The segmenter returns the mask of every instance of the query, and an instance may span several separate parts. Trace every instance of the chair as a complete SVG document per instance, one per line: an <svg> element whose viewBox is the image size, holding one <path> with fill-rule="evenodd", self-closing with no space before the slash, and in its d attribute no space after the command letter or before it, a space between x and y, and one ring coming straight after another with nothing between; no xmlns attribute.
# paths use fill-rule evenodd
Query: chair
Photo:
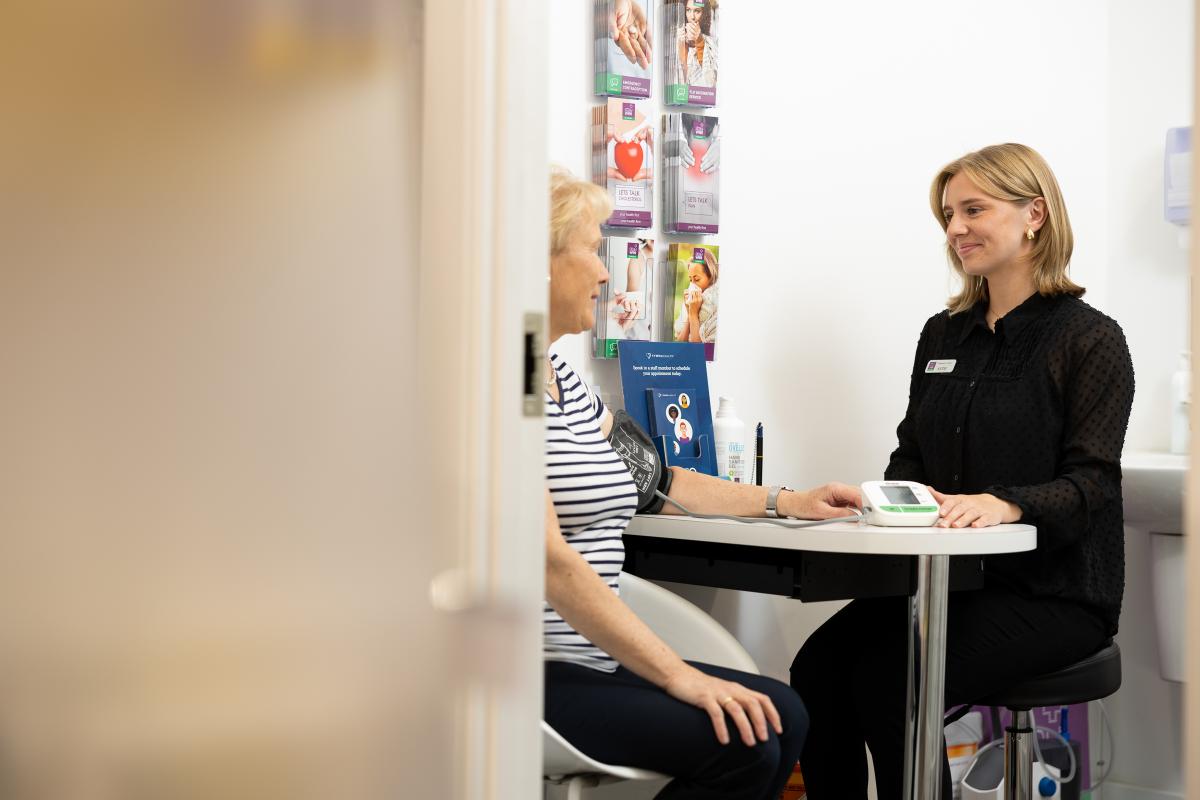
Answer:
<svg viewBox="0 0 1200 800"><path fill-rule="evenodd" d="M1005 754L1004 783L1006 800L1030 800L1034 796L1032 764L1033 725L1030 710L1034 708L1075 704L1104 698L1116 692L1121 684L1121 663L1119 646L1110 640L1103 648L1088 658L1059 670L1036 677L980 700L979 705L1006 706L1012 713L1012 722L1005 730Z"/></svg>
<svg viewBox="0 0 1200 800"><path fill-rule="evenodd" d="M666 589L627 573L620 573L621 597L650 628L683 658L758 674L758 669L752 658L734 637L700 608ZM589 757L574 747L543 720L543 779L549 785L566 785L566 800L581 800L585 789L619 781L668 780L667 776L649 770L606 764Z"/></svg>

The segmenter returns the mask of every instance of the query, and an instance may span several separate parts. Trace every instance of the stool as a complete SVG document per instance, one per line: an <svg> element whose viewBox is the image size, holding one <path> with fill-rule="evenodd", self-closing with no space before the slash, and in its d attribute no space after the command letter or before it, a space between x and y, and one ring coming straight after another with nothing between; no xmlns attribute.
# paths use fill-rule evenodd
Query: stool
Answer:
<svg viewBox="0 0 1200 800"><path fill-rule="evenodd" d="M1054 672L1038 676L978 701L978 705L1005 706L1012 712L1012 721L1005 734L1005 800L1029 800L1033 797L1032 748L1034 732L1030 710L1039 707L1068 705L1102 699L1116 692L1121 684L1121 666L1119 645L1109 640L1105 646L1088 658Z"/></svg>

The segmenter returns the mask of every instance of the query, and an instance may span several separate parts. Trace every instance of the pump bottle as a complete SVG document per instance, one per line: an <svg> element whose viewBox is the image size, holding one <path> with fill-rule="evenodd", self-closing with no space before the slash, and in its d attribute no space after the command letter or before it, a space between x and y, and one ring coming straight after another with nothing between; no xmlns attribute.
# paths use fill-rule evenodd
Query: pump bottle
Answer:
<svg viewBox="0 0 1200 800"><path fill-rule="evenodd" d="M1189 351L1181 351L1179 365L1172 377L1171 440L1171 452L1177 454L1186 454L1189 448L1190 430L1189 419L1191 395L1190 355Z"/></svg>
<svg viewBox="0 0 1200 800"><path fill-rule="evenodd" d="M732 398L720 397L717 411L714 422L714 428L718 477L740 483L746 482L745 471L746 467L745 450L746 432L745 425L737 416Z"/></svg>

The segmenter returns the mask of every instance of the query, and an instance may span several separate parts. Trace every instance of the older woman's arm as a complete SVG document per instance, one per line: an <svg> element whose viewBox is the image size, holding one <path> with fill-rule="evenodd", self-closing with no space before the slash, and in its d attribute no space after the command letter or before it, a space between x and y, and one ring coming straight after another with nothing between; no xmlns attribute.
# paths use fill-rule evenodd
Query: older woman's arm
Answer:
<svg viewBox="0 0 1200 800"><path fill-rule="evenodd" d="M675 698L700 708L708 713L718 740L724 744L730 741L725 715L729 714L747 746L754 746L756 738L766 742L768 721L777 733L782 733L781 720L769 697L738 684L711 676L685 663L624 604L580 554L563 539L549 490L546 494L546 601L572 628L609 654L626 668L658 686Z"/></svg>
<svg viewBox="0 0 1200 800"><path fill-rule="evenodd" d="M751 517L765 517L768 487L737 483L672 466L673 476L668 496L679 502L693 512ZM812 489L781 492L777 500L778 512L782 515L804 519L826 519L841 516L851 516L853 509L861 508L861 491L856 487L833 482ZM602 435L609 437L614 418L606 408L600 423ZM680 515L684 513L668 502L662 509L662 513Z"/></svg>
<svg viewBox="0 0 1200 800"><path fill-rule="evenodd" d="M673 466L673 479L668 496L695 512L752 517L765 517L768 487L737 483ZM783 491L777 498L778 512L783 515L805 519L823 519L851 515L854 508L861 507L861 494L859 488L839 483L830 483L808 490ZM661 511L665 514L683 514L668 502Z"/></svg>

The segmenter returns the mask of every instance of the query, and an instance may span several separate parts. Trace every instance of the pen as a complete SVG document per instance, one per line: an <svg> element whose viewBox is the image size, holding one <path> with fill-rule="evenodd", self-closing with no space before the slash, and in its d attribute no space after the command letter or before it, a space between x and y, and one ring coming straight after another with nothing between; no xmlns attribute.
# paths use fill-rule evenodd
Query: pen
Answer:
<svg viewBox="0 0 1200 800"><path fill-rule="evenodd" d="M763 425L760 421L756 426L755 447L755 485L762 486L763 449Z"/></svg>

